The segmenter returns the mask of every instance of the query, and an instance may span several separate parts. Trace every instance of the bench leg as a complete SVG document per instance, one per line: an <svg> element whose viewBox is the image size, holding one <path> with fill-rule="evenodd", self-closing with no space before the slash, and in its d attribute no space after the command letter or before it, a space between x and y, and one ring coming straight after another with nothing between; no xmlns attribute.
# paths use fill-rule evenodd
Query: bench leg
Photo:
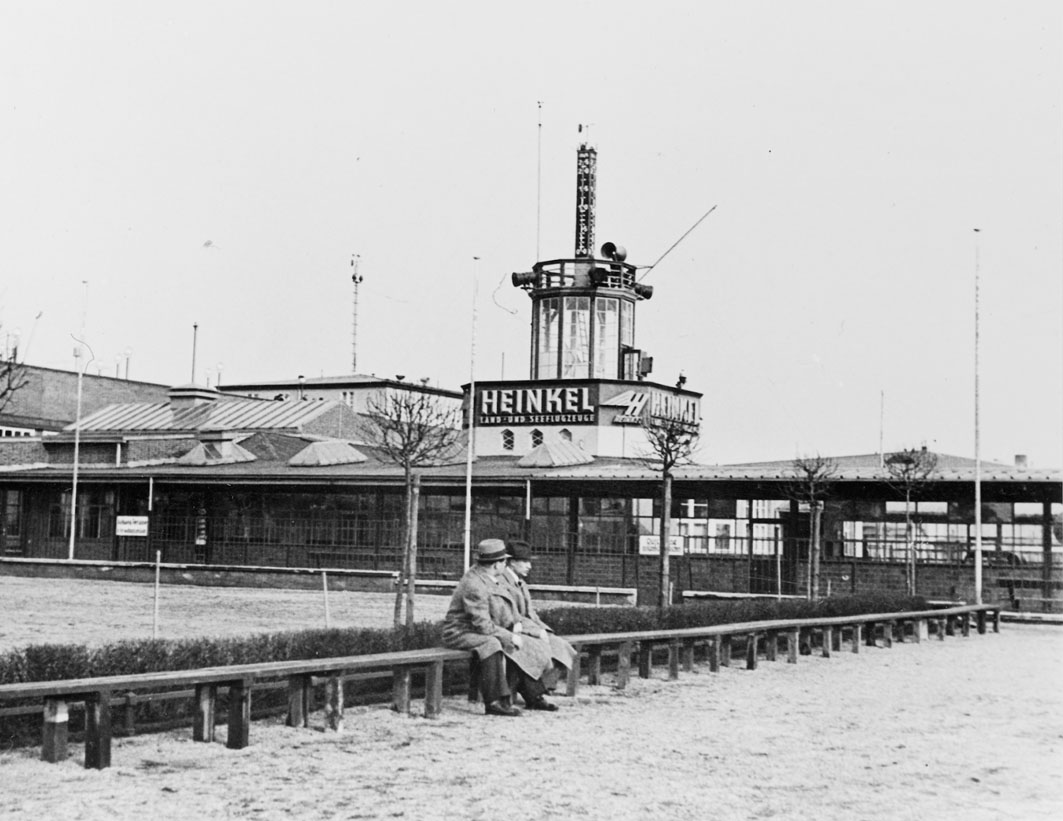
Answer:
<svg viewBox="0 0 1063 821"><path fill-rule="evenodd" d="M944 641L946 633L945 624L945 618L939 618L935 620L936 626L936 630L939 641Z"/></svg>
<svg viewBox="0 0 1063 821"><path fill-rule="evenodd" d="M862 625L858 624L854 624L852 627L852 644L851 649L852 653L857 654L860 652L860 648L862 641Z"/></svg>
<svg viewBox="0 0 1063 821"><path fill-rule="evenodd" d="M728 635L719 636L720 648L720 665L724 667L729 667L732 653L732 637Z"/></svg>
<svg viewBox="0 0 1063 821"><path fill-rule="evenodd" d="M929 638L929 634L928 621L925 619L918 619L914 622L913 639L917 644Z"/></svg>
<svg viewBox="0 0 1063 821"><path fill-rule="evenodd" d="M709 639L708 646L708 653L709 669L711 673L718 673L721 665L721 642L720 637L714 637Z"/></svg>
<svg viewBox="0 0 1063 821"><path fill-rule="evenodd" d="M677 680L679 677L679 640L670 640L668 644L668 678L671 680Z"/></svg>
<svg viewBox="0 0 1063 821"><path fill-rule="evenodd" d="M983 635L986 633L987 621L987 615L985 610L981 610L977 612L977 630L978 634Z"/></svg>
<svg viewBox="0 0 1063 821"><path fill-rule="evenodd" d="M787 663L796 664L798 660L800 639L800 633L799 629L787 630L786 636L787 648Z"/></svg>
<svg viewBox="0 0 1063 821"><path fill-rule="evenodd" d="M693 639L687 639L682 642L682 667L685 672L692 672L694 669L694 645L695 643Z"/></svg>
<svg viewBox="0 0 1063 821"><path fill-rule="evenodd" d="M408 668L396 668L393 673L393 700L392 705L394 710L399 713L408 714L410 710L411 672Z"/></svg>
<svg viewBox="0 0 1063 821"><path fill-rule="evenodd" d="M44 709L42 743L42 760L53 764L68 758L68 733L69 713L68 706L65 700L60 698L45 698Z"/></svg>
<svg viewBox="0 0 1063 821"><path fill-rule="evenodd" d="M105 769L111 766L111 750L112 732L110 690L102 690L87 696L85 704L86 716L85 731L85 769Z"/></svg>
<svg viewBox="0 0 1063 821"><path fill-rule="evenodd" d="M832 626L826 626L823 628L822 641L822 657L829 658L834 646L834 632Z"/></svg>
<svg viewBox="0 0 1063 821"><path fill-rule="evenodd" d="M439 717L442 709L444 664L441 660L430 664L426 669L425 692L425 718L431 718Z"/></svg>
<svg viewBox="0 0 1063 821"><path fill-rule="evenodd" d="M566 680L566 695L569 697L575 697L578 691L580 675L581 675L581 653L579 648L576 648L573 657L571 668L568 670ZM600 663L597 671L600 676ZM588 677L588 683L592 683L589 675ZM600 648L597 648L599 656L600 660ZM593 658L588 662L593 664Z"/></svg>
<svg viewBox="0 0 1063 821"><path fill-rule="evenodd" d="M882 624L882 630L883 648L892 648L894 629L894 622L888 621Z"/></svg>
<svg viewBox="0 0 1063 821"><path fill-rule="evenodd" d="M288 683L288 710L286 724L290 727L308 727L311 704L312 678L308 675L290 675Z"/></svg>
<svg viewBox="0 0 1063 821"><path fill-rule="evenodd" d="M216 684L196 684L195 689L195 712L193 728L193 740L197 742L213 742L215 734L215 716L217 689Z"/></svg>
<svg viewBox="0 0 1063 821"><path fill-rule="evenodd" d="M251 682L242 680L229 684L229 709L226 746L231 749L245 749L249 744L249 735L251 711Z"/></svg>
<svg viewBox="0 0 1063 821"><path fill-rule="evenodd" d="M955 636L956 615L949 615L946 619L946 627L945 634L948 636Z"/></svg>
<svg viewBox="0 0 1063 821"><path fill-rule="evenodd" d="M631 657L633 650L632 642L621 642L618 651L618 662L616 683L617 689L624 689L627 685L630 677Z"/></svg>
<svg viewBox="0 0 1063 821"><path fill-rule="evenodd" d="M587 683L590 685L599 685L601 682L601 665L602 647L599 645L595 645L588 648Z"/></svg>
<svg viewBox="0 0 1063 821"><path fill-rule="evenodd" d="M1000 633L1000 619L1001 613L1000 609L996 609L998 610L993 611L993 633Z"/></svg>
<svg viewBox="0 0 1063 821"><path fill-rule="evenodd" d="M778 634L774 631L767 631L765 638L765 660L773 662L777 660L778 642Z"/></svg>
<svg viewBox="0 0 1063 821"><path fill-rule="evenodd" d="M759 634L754 633L747 636L746 641L746 670L756 670L758 661L757 645L759 640Z"/></svg>
<svg viewBox="0 0 1063 821"><path fill-rule="evenodd" d="M652 670L652 660L653 646L652 642L645 642L640 642L639 651L638 674L640 678L650 678Z"/></svg>

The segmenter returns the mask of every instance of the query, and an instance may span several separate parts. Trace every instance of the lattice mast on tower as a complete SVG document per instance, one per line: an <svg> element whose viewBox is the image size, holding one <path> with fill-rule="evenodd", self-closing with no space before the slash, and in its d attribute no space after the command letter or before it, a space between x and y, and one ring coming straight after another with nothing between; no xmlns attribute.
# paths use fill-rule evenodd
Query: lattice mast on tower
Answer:
<svg viewBox="0 0 1063 821"><path fill-rule="evenodd" d="M352 339L352 374L357 374L357 348L359 285L363 281L363 277L359 273L359 267L360 255L354 254L350 263L353 270L352 274L353 296Z"/></svg>

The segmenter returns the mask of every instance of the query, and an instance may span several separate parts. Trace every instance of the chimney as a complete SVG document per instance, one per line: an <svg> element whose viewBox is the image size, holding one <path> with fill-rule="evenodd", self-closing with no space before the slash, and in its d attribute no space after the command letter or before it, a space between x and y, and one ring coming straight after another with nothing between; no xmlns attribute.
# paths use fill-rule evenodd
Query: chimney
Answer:
<svg viewBox="0 0 1063 821"><path fill-rule="evenodd" d="M1014 457L1014 463L1016 468L1025 470L1028 466L1027 461L1027 454L1016 454Z"/></svg>
<svg viewBox="0 0 1063 821"><path fill-rule="evenodd" d="M181 411L213 403L218 399L218 390L194 384L188 384L171 388L168 394L170 404L172 411Z"/></svg>

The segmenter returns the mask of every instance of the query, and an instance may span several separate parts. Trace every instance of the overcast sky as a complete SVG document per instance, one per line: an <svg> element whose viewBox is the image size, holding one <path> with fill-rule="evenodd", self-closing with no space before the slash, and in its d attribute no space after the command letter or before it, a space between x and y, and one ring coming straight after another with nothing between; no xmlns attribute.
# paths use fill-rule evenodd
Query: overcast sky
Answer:
<svg viewBox="0 0 1063 821"><path fill-rule="evenodd" d="M974 456L975 270L981 283L981 434L983 458L1006 461L1023 452L1034 466L1063 466L1063 4L1056 2L484 2L304 2L7 2L0 4L0 322L32 364L69 369L82 323L96 360L88 370L109 375L128 348L131 377L179 385L192 379L192 324L199 323L196 382L243 381L351 373L353 309L350 257L361 255L357 370L456 387L469 379L474 301L477 379L527 377L529 301L508 274L573 252L575 155L579 123L599 152L597 239L627 246L630 263L650 265L713 205L717 209L645 279L657 292L638 308L637 343L655 357L654 380L672 385L681 371L704 397L703 462L871 452L915 446Z"/></svg>

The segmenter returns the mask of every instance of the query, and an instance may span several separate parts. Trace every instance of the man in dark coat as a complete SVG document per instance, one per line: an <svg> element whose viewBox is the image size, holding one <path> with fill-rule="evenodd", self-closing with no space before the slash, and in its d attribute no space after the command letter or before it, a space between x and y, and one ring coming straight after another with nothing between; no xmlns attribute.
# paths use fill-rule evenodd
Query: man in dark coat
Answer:
<svg viewBox="0 0 1063 821"><path fill-rule="evenodd" d="M523 626L513 588L503 580L508 553L501 539L485 539L478 544L476 564L468 570L455 588L443 625L443 642L447 647L475 651L480 661L480 682L487 715L516 716L521 713L513 706L512 696L515 691L522 696L528 709L550 711L558 709L543 697L546 689L540 678L552 667L549 652L543 642L523 637Z"/></svg>
<svg viewBox="0 0 1063 821"><path fill-rule="evenodd" d="M552 669L543 676L543 681L548 690L552 690L562 670L567 671L572 668L575 652L571 644L556 634L540 617L534 607L527 581L534 557L527 542L521 541L512 541L507 544L510 555L505 573L505 580L513 588L525 636L530 636L539 640L545 645L551 658Z"/></svg>

